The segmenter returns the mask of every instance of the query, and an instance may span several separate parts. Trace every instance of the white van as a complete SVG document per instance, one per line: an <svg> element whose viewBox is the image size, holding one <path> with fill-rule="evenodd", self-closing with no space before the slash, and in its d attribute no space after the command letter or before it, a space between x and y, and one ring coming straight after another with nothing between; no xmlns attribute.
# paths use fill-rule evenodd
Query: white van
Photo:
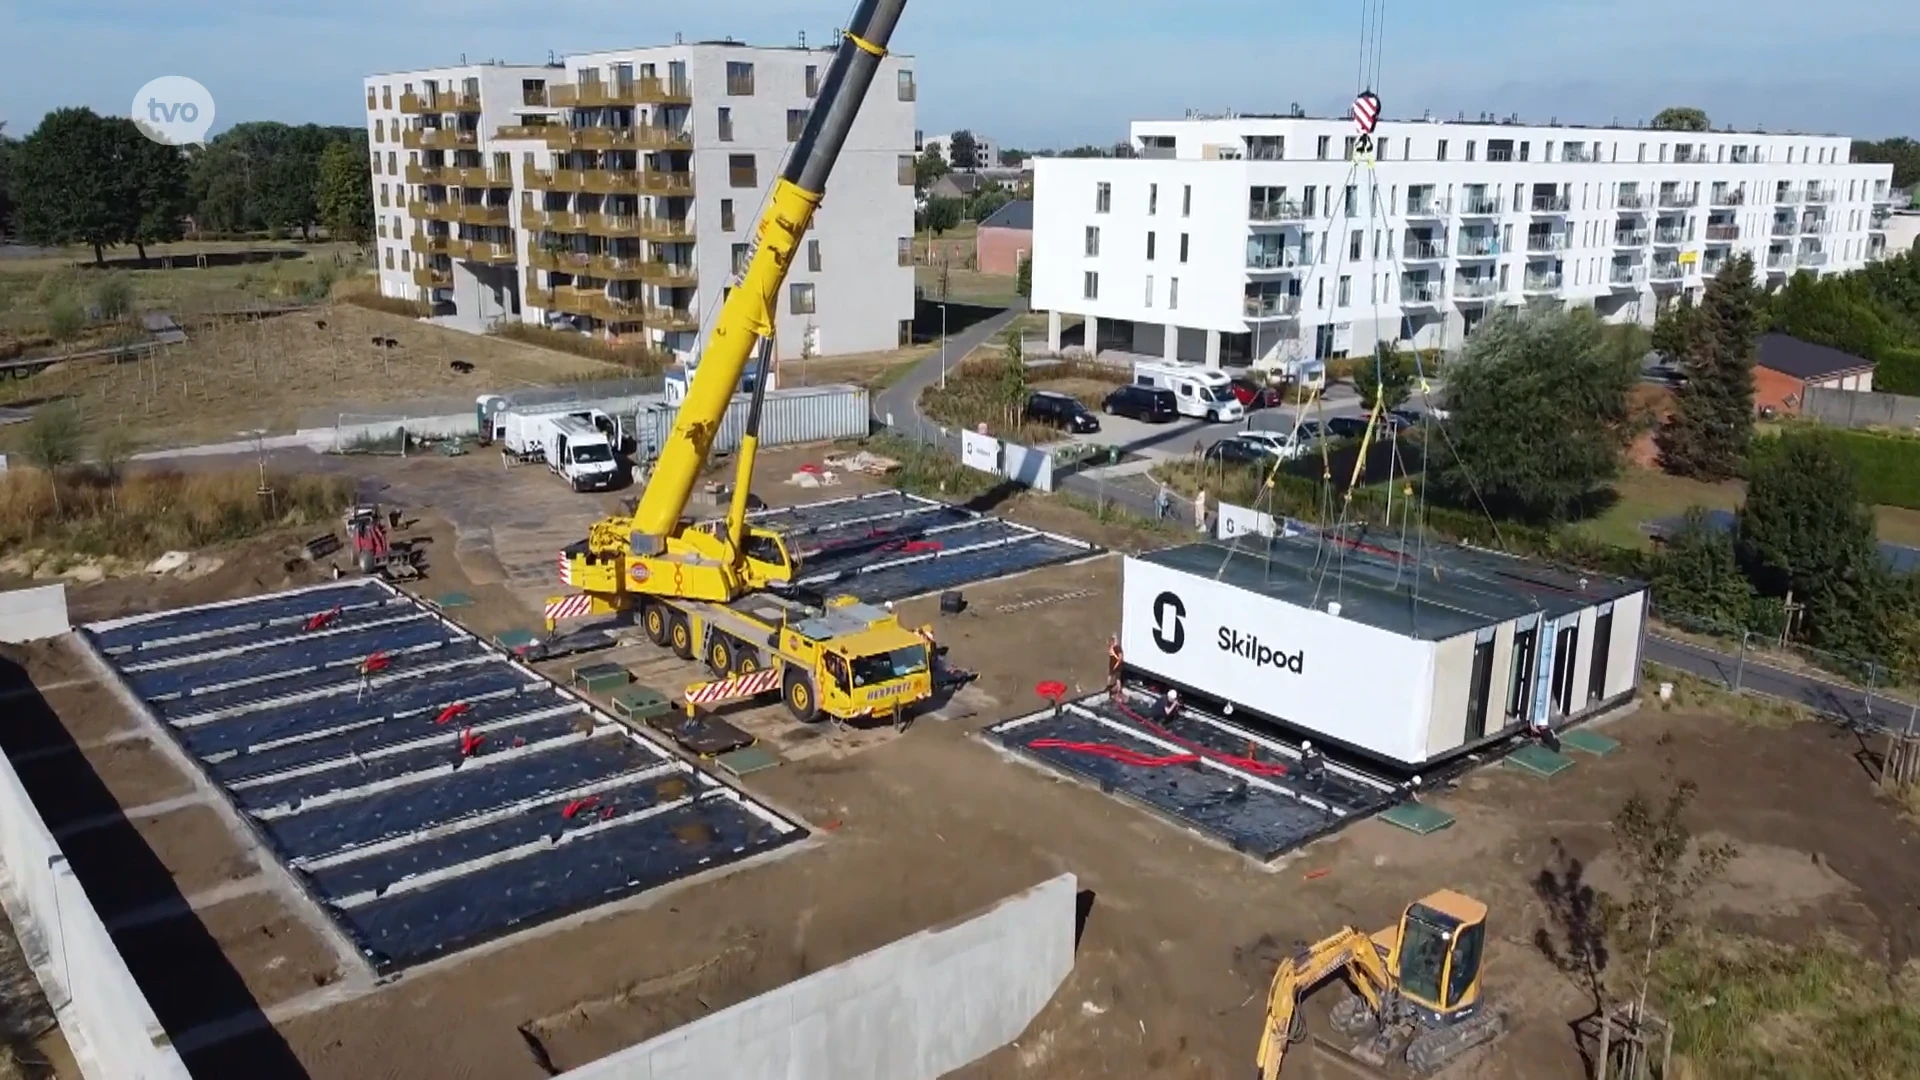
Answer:
<svg viewBox="0 0 1920 1080"><path fill-rule="evenodd" d="M1232 422L1240 420L1245 414L1244 408L1233 395L1229 378L1221 371L1195 364L1140 361L1134 365L1134 382L1140 385L1171 390L1175 396L1177 411L1183 415L1202 418L1210 422Z"/></svg>
<svg viewBox="0 0 1920 1080"><path fill-rule="evenodd" d="M544 456L549 470L567 480L574 491L611 489L617 481L619 466L615 448L605 432L588 420L569 415L546 417Z"/></svg>

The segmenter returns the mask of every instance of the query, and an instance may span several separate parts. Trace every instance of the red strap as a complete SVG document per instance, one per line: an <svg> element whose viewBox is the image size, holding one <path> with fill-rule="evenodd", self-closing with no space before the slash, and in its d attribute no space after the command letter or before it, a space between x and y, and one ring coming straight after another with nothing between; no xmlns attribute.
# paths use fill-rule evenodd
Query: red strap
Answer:
<svg viewBox="0 0 1920 1080"><path fill-rule="evenodd" d="M444 725L454 718L471 710L471 705L464 702L456 702L446 707L439 713L434 722L438 725Z"/></svg>
<svg viewBox="0 0 1920 1080"><path fill-rule="evenodd" d="M1163 767L1196 763L1201 760L1198 754L1185 754L1158 756L1115 745L1044 738L1034 740L1027 745L1033 749L1056 749L1106 758L1125 764L1142 767Z"/></svg>
<svg viewBox="0 0 1920 1080"><path fill-rule="evenodd" d="M570 802L563 808L562 815L564 819L572 819L582 812L591 809L599 803L599 796L588 796Z"/></svg>
<svg viewBox="0 0 1920 1080"><path fill-rule="evenodd" d="M1209 759L1228 765L1259 776L1274 777L1287 775L1289 770L1283 764L1260 761L1247 757L1221 753L1180 737L1131 710L1116 697L1114 704L1123 713L1155 734Z"/></svg>
<svg viewBox="0 0 1920 1080"><path fill-rule="evenodd" d="M364 674L374 673L386 669L391 663L391 654L385 651L378 651L366 657L360 664L360 671Z"/></svg>
<svg viewBox="0 0 1920 1080"><path fill-rule="evenodd" d="M477 753L480 747L486 740L486 736L474 733L471 729L462 729L460 733L460 745L459 752L462 757L470 757Z"/></svg>

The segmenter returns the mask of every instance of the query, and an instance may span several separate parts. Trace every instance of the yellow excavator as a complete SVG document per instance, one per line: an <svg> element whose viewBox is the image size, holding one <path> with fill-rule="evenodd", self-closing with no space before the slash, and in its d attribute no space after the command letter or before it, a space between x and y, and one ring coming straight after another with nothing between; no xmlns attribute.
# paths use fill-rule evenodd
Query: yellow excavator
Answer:
<svg viewBox="0 0 1920 1080"><path fill-rule="evenodd" d="M790 588L798 575L789 547L779 532L749 525L746 518L765 379L756 379L725 519L697 523L682 517L733 394L756 347L767 372L777 298L904 7L906 0L862 0L843 35L812 109L759 218L745 273L722 304L679 412L631 518L614 516L591 525L588 537L563 552L563 580L590 598L588 614L633 613L648 637L685 658L703 658L717 682L689 688L687 701L709 707L779 689L791 713L806 723L824 716L843 722L869 717L899 718L932 693L931 654L925 637L901 625L893 614L844 596L809 602Z"/></svg>
<svg viewBox="0 0 1920 1080"><path fill-rule="evenodd" d="M1488 909L1482 902L1452 890L1440 890L1408 906L1397 924L1370 935L1348 926L1282 961L1272 981L1257 1062L1259 1080L1278 1080L1286 1049L1307 1036L1301 998L1334 975L1344 974L1354 993L1335 1006L1332 1019L1336 1029L1364 1040L1348 1053L1354 1059L1378 1069L1400 1058L1416 1073L1431 1074L1472 1048L1491 1042L1505 1033L1505 1015L1484 1005L1481 977Z"/></svg>

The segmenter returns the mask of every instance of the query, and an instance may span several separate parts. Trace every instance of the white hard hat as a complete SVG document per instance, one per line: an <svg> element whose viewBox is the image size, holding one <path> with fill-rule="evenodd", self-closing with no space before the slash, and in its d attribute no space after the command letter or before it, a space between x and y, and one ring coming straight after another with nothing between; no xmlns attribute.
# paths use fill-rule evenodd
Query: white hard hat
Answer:
<svg viewBox="0 0 1920 1080"><path fill-rule="evenodd" d="M1170 689L1168 691L1167 696L1169 700L1178 700L1178 693L1177 689Z"/></svg>
<svg viewBox="0 0 1920 1080"><path fill-rule="evenodd" d="M1303 740L1301 744L1301 748L1302 752L1311 750L1312 745L1310 740Z"/></svg>

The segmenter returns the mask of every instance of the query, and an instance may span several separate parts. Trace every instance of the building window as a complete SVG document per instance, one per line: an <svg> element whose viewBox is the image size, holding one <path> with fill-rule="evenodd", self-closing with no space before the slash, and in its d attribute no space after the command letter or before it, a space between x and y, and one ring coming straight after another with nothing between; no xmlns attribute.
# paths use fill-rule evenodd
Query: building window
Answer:
<svg viewBox="0 0 1920 1080"><path fill-rule="evenodd" d="M1156 233L1149 231L1146 235L1146 261L1153 261L1156 256Z"/></svg>
<svg viewBox="0 0 1920 1080"><path fill-rule="evenodd" d="M379 142L385 141L384 130L384 121L377 118L374 133L374 141Z"/></svg>
<svg viewBox="0 0 1920 1080"><path fill-rule="evenodd" d="M1477 144L1476 140L1467 140L1465 148L1465 160L1470 162L1476 160L1476 156Z"/></svg>
<svg viewBox="0 0 1920 1080"><path fill-rule="evenodd" d="M376 151L371 155L372 163L372 172L376 175L382 174L382 162L381 155Z"/></svg>
<svg viewBox="0 0 1920 1080"><path fill-rule="evenodd" d="M898 238L897 251L897 264L902 267L911 266L913 262L912 245L912 237L903 236Z"/></svg>
<svg viewBox="0 0 1920 1080"><path fill-rule="evenodd" d="M400 257L400 263L399 268L402 272L411 270L410 249L406 248L399 249Z"/></svg>
<svg viewBox="0 0 1920 1080"><path fill-rule="evenodd" d="M813 98L818 96L820 86L819 81L819 69L817 65L806 65L805 70L805 93L807 97Z"/></svg>
<svg viewBox="0 0 1920 1080"><path fill-rule="evenodd" d="M392 247L384 249L385 267L390 270L395 268L394 252Z"/></svg>
<svg viewBox="0 0 1920 1080"><path fill-rule="evenodd" d="M731 273L735 275L743 275L746 271L748 265L750 245L743 243L731 244L730 251Z"/></svg>
<svg viewBox="0 0 1920 1080"><path fill-rule="evenodd" d="M376 92L372 87L367 87L367 107L369 111L373 110L376 106L377 99Z"/></svg>
<svg viewBox="0 0 1920 1080"><path fill-rule="evenodd" d="M1168 304L1169 309L1177 309L1178 305L1179 291L1179 279L1176 277L1170 279L1169 285Z"/></svg>
<svg viewBox="0 0 1920 1080"><path fill-rule="evenodd" d="M821 272L822 266L820 243L818 239L808 239L808 268L810 272L817 273Z"/></svg>
<svg viewBox="0 0 1920 1080"><path fill-rule="evenodd" d="M730 199L721 199L720 204L721 227L723 231L733 231L735 227L734 200Z"/></svg>
<svg viewBox="0 0 1920 1080"><path fill-rule="evenodd" d="M1351 301L1351 288L1352 280L1350 275L1343 275L1339 278L1336 299L1336 306L1341 307L1349 306Z"/></svg>
<svg viewBox="0 0 1920 1080"><path fill-rule="evenodd" d="M1385 138L1377 139L1378 155L1380 160L1386 160L1389 155L1389 140ZM1410 149L1411 140L1409 139L1408 144ZM1403 151L1403 160L1405 157L1405 151Z"/></svg>
<svg viewBox="0 0 1920 1080"><path fill-rule="evenodd" d="M381 88L382 109L391 110L393 107L391 85L386 85Z"/></svg>
<svg viewBox="0 0 1920 1080"><path fill-rule="evenodd" d="M387 227L387 219L384 217L377 218L378 234L380 238L385 238L388 236Z"/></svg>
<svg viewBox="0 0 1920 1080"><path fill-rule="evenodd" d="M787 138L789 142L796 142L803 131L808 113L806 109L788 109L786 116L786 126Z"/></svg>
<svg viewBox="0 0 1920 1080"><path fill-rule="evenodd" d="M1111 184L1107 182L1099 182L1096 187L1096 200L1095 213L1110 213L1111 195Z"/></svg>
<svg viewBox="0 0 1920 1080"><path fill-rule="evenodd" d="M1350 231L1350 237L1348 259L1356 261L1362 258L1363 246L1363 230L1355 229Z"/></svg>
<svg viewBox="0 0 1920 1080"><path fill-rule="evenodd" d="M1330 136L1323 135L1318 137L1316 156L1318 160L1327 160L1330 149Z"/></svg>
<svg viewBox="0 0 1920 1080"><path fill-rule="evenodd" d="M717 111L718 137L719 141L732 141L734 137L731 109L727 107L719 107Z"/></svg>
<svg viewBox="0 0 1920 1080"><path fill-rule="evenodd" d="M1357 138L1354 136L1348 136L1344 139L1343 154L1343 160L1352 160L1354 156L1357 144Z"/></svg>
<svg viewBox="0 0 1920 1080"><path fill-rule="evenodd" d="M757 188L757 172L755 154L729 154L729 185L738 188Z"/></svg>
<svg viewBox="0 0 1920 1080"><path fill-rule="evenodd" d="M1154 305L1154 283L1152 275L1147 275L1145 279L1145 289L1144 306L1151 309Z"/></svg>
<svg viewBox="0 0 1920 1080"><path fill-rule="evenodd" d="M903 186L911 186L915 184L917 177L914 155L908 154L902 154L897 157L896 177L899 184Z"/></svg>
<svg viewBox="0 0 1920 1080"><path fill-rule="evenodd" d="M1191 208L1191 185L1183 185L1182 217L1190 216Z"/></svg>
<svg viewBox="0 0 1920 1080"><path fill-rule="evenodd" d="M1179 252L1179 262L1184 264L1188 261L1189 251L1189 234L1183 232L1180 237Z"/></svg>
<svg viewBox="0 0 1920 1080"><path fill-rule="evenodd" d="M731 96L751 96L754 92L754 68L752 62L728 61L726 67L727 94Z"/></svg>
<svg viewBox="0 0 1920 1080"><path fill-rule="evenodd" d="M1157 183L1152 183L1149 187L1148 215L1153 217L1157 212L1157 203L1158 187Z"/></svg>
<svg viewBox="0 0 1920 1080"><path fill-rule="evenodd" d="M1530 160L1530 141L1521 141L1519 148L1519 153L1518 160L1524 162Z"/></svg>
<svg viewBox="0 0 1920 1080"><path fill-rule="evenodd" d="M1352 218L1358 214L1357 190L1357 185L1346 185L1344 193L1344 215Z"/></svg>
<svg viewBox="0 0 1920 1080"><path fill-rule="evenodd" d="M789 284L790 310L792 314L815 314L815 287L813 283L799 282Z"/></svg>
<svg viewBox="0 0 1920 1080"><path fill-rule="evenodd" d="M1316 308L1320 309L1324 309L1326 300L1325 293L1325 278L1321 278L1317 281L1316 304Z"/></svg>
<svg viewBox="0 0 1920 1080"><path fill-rule="evenodd" d="M396 153L392 151L388 151L387 160L387 172L391 175L397 175L399 171L397 167L397 157Z"/></svg>
<svg viewBox="0 0 1920 1080"><path fill-rule="evenodd" d="M1647 144L1643 142L1638 145L1637 163L1645 163L1646 159L1646 154Z"/></svg>
<svg viewBox="0 0 1920 1080"><path fill-rule="evenodd" d="M390 206L389 197L389 186L384 183L380 185L380 202L383 207Z"/></svg>
<svg viewBox="0 0 1920 1080"><path fill-rule="evenodd" d="M913 70L903 69L897 74L897 92L898 100L908 102L915 101L917 96Z"/></svg>
<svg viewBox="0 0 1920 1080"><path fill-rule="evenodd" d="M1083 299L1097 300L1099 281L1098 272L1088 271L1083 273Z"/></svg>
<svg viewBox="0 0 1920 1080"><path fill-rule="evenodd" d="M1087 226L1084 231L1084 254L1089 257L1097 257L1100 253L1100 229L1095 226Z"/></svg>

